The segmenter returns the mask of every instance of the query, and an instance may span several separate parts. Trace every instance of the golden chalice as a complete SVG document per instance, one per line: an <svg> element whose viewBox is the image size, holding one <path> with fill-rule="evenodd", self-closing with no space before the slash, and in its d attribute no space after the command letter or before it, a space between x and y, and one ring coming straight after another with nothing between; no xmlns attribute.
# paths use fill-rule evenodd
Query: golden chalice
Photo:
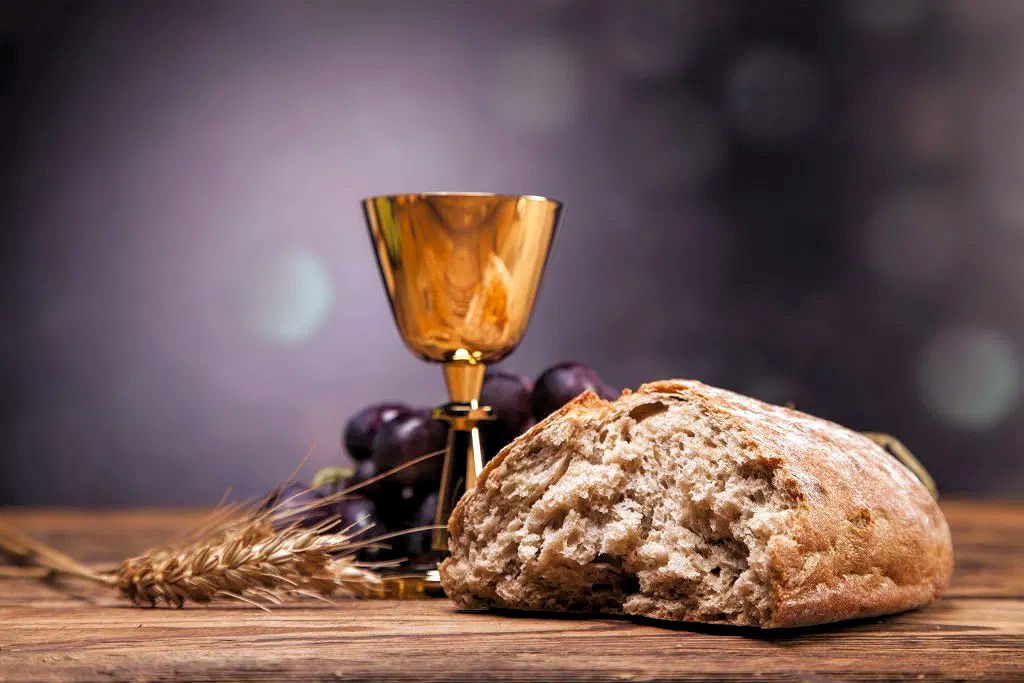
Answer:
<svg viewBox="0 0 1024 683"><path fill-rule="evenodd" d="M476 481L484 462L478 424L491 418L491 408L479 404L486 365L503 359L515 349L524 335L561 211L561 202L537 196L472 193L419 193L371 197L362 202L382 276L399 332L408 348L423 360L442 363L450 401L434 410L434 417L450 425L434 524L443 526L462 493ZM432 546L438 553L447 550L447 533L440 528L433 533Z"/></svg>

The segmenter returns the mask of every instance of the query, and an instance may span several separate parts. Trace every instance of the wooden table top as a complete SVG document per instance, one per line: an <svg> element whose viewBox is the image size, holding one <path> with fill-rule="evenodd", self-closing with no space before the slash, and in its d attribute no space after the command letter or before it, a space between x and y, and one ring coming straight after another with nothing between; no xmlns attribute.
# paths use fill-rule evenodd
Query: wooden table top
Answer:
<svg viewBox="0 0 1024 683"><path fill-rule="evenodd" d="M54 586L27 579L0 579L0 681L38 680L377 679L400 680L651 680L712 678L736 680L901 679L919 680L979 678L1024 680L1024 504L942 502L953 530L956 553L955 579L946 597L924 609L889 617L828 626L777 632L614 619L457 612L446 599L411 601L356 600L278 608L269 614L241 605L163 609L138 609L91 585L70 580ZM195 522L199 512L178 510L133 510L109 511L0 509L1 521L88 562L111 562L138 552Z"/></svg>

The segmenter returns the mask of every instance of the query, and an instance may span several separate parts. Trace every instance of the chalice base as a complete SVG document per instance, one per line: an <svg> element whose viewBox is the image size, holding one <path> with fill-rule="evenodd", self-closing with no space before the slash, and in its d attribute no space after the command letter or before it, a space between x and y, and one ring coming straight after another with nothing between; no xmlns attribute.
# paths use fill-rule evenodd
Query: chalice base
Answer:
<svg viewBox="0 0 1024 683"><path fill-rule="evenodd" d="M422 567L413 567L391 575L383 572L381 585L372 589L363 597L379 599L400 600L413 600L442 598L446 597L440 582L439 572L436 564Z"/></svg>

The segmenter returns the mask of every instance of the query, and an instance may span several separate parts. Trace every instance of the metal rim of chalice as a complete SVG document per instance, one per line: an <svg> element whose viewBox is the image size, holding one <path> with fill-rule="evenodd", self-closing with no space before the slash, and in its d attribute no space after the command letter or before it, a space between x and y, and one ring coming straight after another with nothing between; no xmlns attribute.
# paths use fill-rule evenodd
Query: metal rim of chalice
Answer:
<svg viewBox="0 0 1024 683"><path fill-rule="evenodd" d="M425 197L471 197L505 199L520 199L551 203L560 208L564 206L562 201L541 195L480 192L429 191L428 192L395 193L367 196L360 201L364 203L380 199L386 199L391 200L404 198Z"/></svg>

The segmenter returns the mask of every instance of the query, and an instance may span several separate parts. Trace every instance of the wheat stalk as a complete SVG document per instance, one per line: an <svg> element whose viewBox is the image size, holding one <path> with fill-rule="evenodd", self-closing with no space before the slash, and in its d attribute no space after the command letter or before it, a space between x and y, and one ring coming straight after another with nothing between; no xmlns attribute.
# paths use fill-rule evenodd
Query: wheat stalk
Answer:
<svg viewBox="0 0 1024 683"><path fill-rule="evenodd" d="M60 575L73 576L112 587L137 605L182 607L186 602L205 603L222 598L240 601L265 609L298 596L327 600L333 595L370 596L382 594L384 580L372 568L398 563L359 564L354 557L358 550L399 535L428 530L434 527L420 527L360 540L349 527L329 534L325 531L338 523L337 516L325 520L318 526L307 528L286 522L308 510L340 500L364 486L444 452L440 451L418 457L362 483L303 506L288 505L292 499L279 500L268 508L266 499L256 504L219 504L205 521L167 546L153 548L108 570L93 569L47 545L0 525L0 550L24 563L47 571L43 576ZM12 577L25 575L25 571L7 573Z"/></svg>
<svg viewBox="0 0 1024 683"><path fill-rule="evenodd" d="M227 530L199 537L178 547L156 548L122 562L114 573L96 571L36 541L0 526L0 549L58 575L74 576L115 588L136 605L182 607L186 602L205 603L221 598L238 600L266 609L267 604L279 604L297 596L325 599L333 595L368 596L381 589L382 580L375 572L356 563L354 557L355 550L373 541L356 542L347 532L324 534L320 528L305 529L293 525L276 531L270 521L272 511L251 514Z"/></svg>
<svg viewBox="0 0 1024 683"><path fill-rule="evenodd" d="M317 529L305 529L293 526L276 531L265 515L259 515L242 526L212 538L198 540L179 549L157 549L124 561L116 572L116 585L121 593L137 605L165 605L180 607L187 601L205 603L218 598L231 598L266 608L266 603L279 604L295 596L326 598L336 594L363 595L379 586L381 580L372 572L354 563L353 541L346 533L324 534Z"/></svg>

